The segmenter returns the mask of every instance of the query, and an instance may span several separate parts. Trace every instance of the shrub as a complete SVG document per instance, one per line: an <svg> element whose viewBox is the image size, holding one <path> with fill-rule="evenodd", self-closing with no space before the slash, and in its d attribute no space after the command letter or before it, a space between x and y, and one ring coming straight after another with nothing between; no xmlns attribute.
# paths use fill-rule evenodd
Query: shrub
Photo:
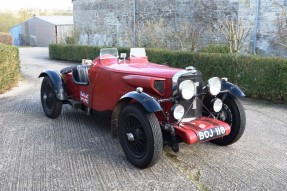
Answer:
<svg viewBox="0 0 287 191"><path fill-rule="evenodd" d="M0 44L0 89L0 93L3 93L4 91L9 89L17 84L19 80L20 76L20 72L19 67L20 69L19 62L20 64L19 57L19 52L17 47L6 45Z"/></svg>
<svg viewBox="0 0 287 191"><path fill-rule="evenodd" d="M229 81L239 86L248 97L272 100L275 102L283 102L287 103L287 59L281 58L266 58L254 56L247 56L232 54L208 53L200 53L154 49L147 49L146 51L149 58L149 61L161 64L167 62L171 67L184 68L192 65L202 72L205 80L213 76L223 77L227 77ZM101 47L83 46L76 46L50 45L50 57L54 59L60 59L80 62L82 58L94 59L99 53ZM129 49L127 48L119 48L119 52L124 52L128 53Z"/></svg>
<svg viewBox="0 0 287 191"><path fill-rule="evenodd" d="M0 33L0 45L2 43L3 44L12 45L12 38L10 34L8 33Z"/></svg>
<svg viewBox="0 0 287 191"><path fill-rule="evenodd" d="M70 45L75 44L77 43L77 42L75 38L71 37L70 38L69 36L65 38L65 43L68 44L72 44Z"/></svg>

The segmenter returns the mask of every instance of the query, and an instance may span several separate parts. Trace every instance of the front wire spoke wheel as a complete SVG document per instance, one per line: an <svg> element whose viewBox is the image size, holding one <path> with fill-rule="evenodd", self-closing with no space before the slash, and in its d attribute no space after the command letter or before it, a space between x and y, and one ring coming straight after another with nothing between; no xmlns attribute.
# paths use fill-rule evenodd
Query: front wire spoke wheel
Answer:
<svg viewBox="0 0 287 191"><path fill-rule="evenodd" d="M213 143L218 145L223 146L229 145L234 143L240 139L244 132L246 124L246 118L245 111L242 104L241 103L238 98L230 94L228 94L224 100L223 103L223 107L221 111L216 114L216 118L219 120L223 121L230 125L231 129L231 130L230 134L223 137L212 140L210 141Z"/></svg>
<svg viewBox="0 0 287 191"><path fill-rule="evenodd" d="M222 110L217 113L214 114L217 119L223 121L227 123L231 126L232 126L233 120L232 112L231 111L226 104L223 104Z"/></svg>
<svg viewBox="0 0 287 191"><path fill-rule="evenodd" d="M129 103L122 109L119 120L119 137L122 148L128 160L135 166L139 168L145 168L154 165L159 159L162 153L163 143L162 135L159 123L154 113L149 113L138 103Z"/></svg>
<svg viewBox="0 0 287 191"><path fill-rule="evenodd" d="M147 144L146 139L146 135L144 131L143 127L141 123L136 117L132 116L131 116L126 119L125 130L125 134L127 134L126 141L126 143L131 152L135 154L136 155L134 156L139 158L145 154L146 150L146 146ZM129 134L132 134L133 139L130 138Z"/></svg>

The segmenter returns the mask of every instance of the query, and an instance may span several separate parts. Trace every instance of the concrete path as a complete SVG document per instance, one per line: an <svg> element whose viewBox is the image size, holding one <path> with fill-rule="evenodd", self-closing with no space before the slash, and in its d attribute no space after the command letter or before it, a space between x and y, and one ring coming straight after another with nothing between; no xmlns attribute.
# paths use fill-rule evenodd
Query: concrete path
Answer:
<svg viewBox="0 0 287 191"><path fill-rule="evenodd" d="M72 109L68 106L64 106L61 116L54 120L47 118L42 111L40 100L40 91L41 79L37 78L41 71L47 68L59 69L75 63L49 60L47 48L20 48L22 80L17 87L4 94L0 95L0 190L108 190L287 190L287 107L283 105L276 105L247 99L243 101L247 116L247 123L246 132L238 143L227 147L219 147L209 143L190 145L181 144L179 153L175 154L169 148L165 148L162 158L155 166L142 170L136 169L126 159L117 140L111 139L109 121L88 116L83 112Z"/></svg>

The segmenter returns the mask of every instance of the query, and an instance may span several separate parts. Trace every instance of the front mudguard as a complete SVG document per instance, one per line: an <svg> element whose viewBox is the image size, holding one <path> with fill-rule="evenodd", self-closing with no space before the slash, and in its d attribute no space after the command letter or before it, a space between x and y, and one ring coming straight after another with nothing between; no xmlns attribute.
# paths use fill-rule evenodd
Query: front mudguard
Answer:
<svg viewBox="0 0 287 191"><path fill-rule="evenodd" d="M145 109L147 111L150 113L151 113L163 110L162 109L162 108L158 102L152 97L147 94L142 92L140 93L137 92L137 91L134 91L130 92L121 97L121 99L119 100L130 99L128 100L134 99L140 103Z"/></svg>
<svg viewBox="0 0 287 191"><path fill-rule="evenodd" d="M39 78L48 76L51 80L54 86L57 99L62 100L66 100L67 98L67 92L66 94L64 83L62 78L60 74L56 71L51 69L46 69L48 70L44 70L39 76Z"/></svg>
<svg viewBox="0 0 287 191"><path fill-rule="evenodd" d="M135 100L140 103L147 112L152 113L159 111L162 111L162 108L158 102L152 97L147 94L142 92L132 91L122 96L114 108L112 115L111 124L112 135L114 138L117 137L118 133L118 120L120 113L120 112L124 106L130 102L131 100Z"/></svg>
<svg viewBox="0 0 287 191"><path fill-rule="evenodd" d="M236 85L226 81L222 81L222 85L220 93L215 97L219 97L223 102L225 98L229 95L233 97L245 97L245 95L243 91L237 86ZM212 105L210 104L212 100L214 97L207 93L204 97L203 104L206 106L204 107L205 109L208 108L210 110L212 110Z"/></svg>
<svg viewBox="0 0 287 191"><path fill-rule="evenodd" d="M226 91L235 96L240 97L245 97L245 95L243 91L237 86L236 85L226 81L222 81L222 85L221 92L226 92Z"/></svg>

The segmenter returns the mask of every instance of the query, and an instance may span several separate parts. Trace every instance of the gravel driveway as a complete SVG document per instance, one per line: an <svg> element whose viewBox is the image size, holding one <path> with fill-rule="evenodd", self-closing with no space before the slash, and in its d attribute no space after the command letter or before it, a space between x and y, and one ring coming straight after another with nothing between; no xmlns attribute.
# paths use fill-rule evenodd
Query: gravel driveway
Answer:
<svg viewBox="0 0 287 191"><path fill-rule="evenodd" d="M169 148L165 148L162 159L153 167L142 170L136 169L126 159L117 140L111 138L109 121L89 116L83 112L74 110L67 106L63 107L62 115L54 120L47 118L42 111L40 100L40 87L42 79L37 79L40 72L47 68L59 69L76 64L60 61L55 61L48 59L48 48L20 48L22 80L17 87L4 94L0 95L0 190L117 190L287 190L287 107L283 105L278 105L247 99L243 101L247 116L247 125L245 133L239 142L227 147L219 147L209 143L190 145L181 144L179 153L175 154Z"/></svg>

